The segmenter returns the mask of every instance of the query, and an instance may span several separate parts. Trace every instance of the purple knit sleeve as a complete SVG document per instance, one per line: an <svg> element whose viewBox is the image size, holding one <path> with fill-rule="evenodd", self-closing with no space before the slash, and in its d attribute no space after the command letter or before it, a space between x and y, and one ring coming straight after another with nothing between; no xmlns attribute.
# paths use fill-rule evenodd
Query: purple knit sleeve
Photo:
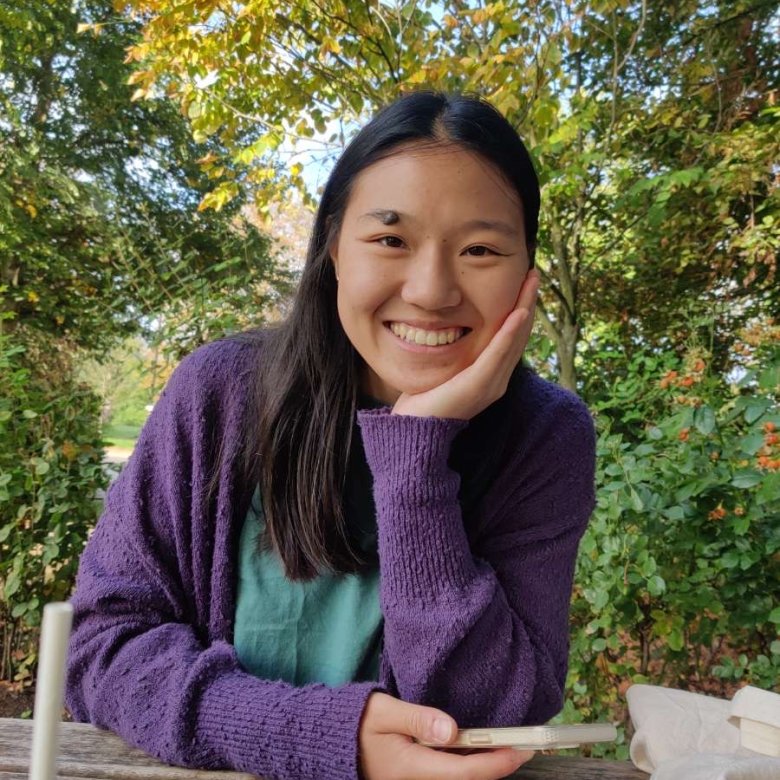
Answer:
<svg viewBox="0 0 780 780"><path fill-rule="evenodd" d="M447 465L452 442L465 423L455 420L393 415L387 409L362 412L358 416L367 457L373 476L377 514L385 642L383 664L387 686L405 700L440 707L453 716L461 727L541 724L561 710L567 663L569 606L578 543L594 505L595 436L588 409L573 395L557 390L554 405L535 416L510 461L504 465L483 505L486 529L475 550L469 546L458 499L460 477Z"/></svg>
<svg viewBox="0 0 780 780"><path fill-rule="evenodd" d="M214 605L233 603L224 590L234 587L229 575L226 511L235 504L230 479L221 479L212 511L204 511L209 482L205 466L221 446L207 420L218 419L217 428L231 440L239 438L239 416L230 399L218 404L203 389L218 382L229 396L234 383L244 381L218 360L204 366L202 357L181 364L147 422L130 462L110 490L104 512L84 552L72 601L75 614L68 661L66 703L75 718L116 732L128 742L167 762L189 767L234 769L274 778L355 780L358 776L358 725L368 696L378 685L354 684L333 688L315 684L302 687L255 678L242 669L224 630L230 619Z"/></svg>

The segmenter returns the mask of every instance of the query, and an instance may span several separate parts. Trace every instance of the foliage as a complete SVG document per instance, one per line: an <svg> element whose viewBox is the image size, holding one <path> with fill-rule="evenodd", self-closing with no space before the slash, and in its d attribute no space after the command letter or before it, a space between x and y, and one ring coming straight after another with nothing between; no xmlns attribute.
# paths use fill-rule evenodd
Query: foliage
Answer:
<svg viewBox="0 0 780 780"><path fill-rule="evenodd" d="M581 545L572 614L574 626L566 717L573 720L626 719L622 696L629 682L646 682L729 697L738 682L773 689L780 680L780 481L780 328L767 323L744 332L739 345L745 364L739 376L725 377L712 372L707 351L695 344L682 360L637 360L615 394L620 400L605 407L599 419L597 508ZM643 419L629 413L632 398Z"/></svg>
<svg viewBox="0 0 780 780"><path fill-rule="evenodd" d="M263 321L264 310L290 282L269 256L267 239L241 214L245 199L239 196L224 210L198 213L196 208L214 180L197 162L214 153L215 143L194 143L185 120L169 100L132 102L131 65L125 62L125 49L137 38L138 24L116 18L109 0L80 0L76 3L0 4L0 214L0 280L4 307L16 315L8 327L29 326L90 349L101 350L145 326L147 337L162 337L167 326L177 328L182 302L186 302L188 334L179 334L179 351L190 348L235 324L223 312L229 306L254 322ZM78 26L89 21L103 24L99 32L78 33Z"/></svg>
<svg viewBox="0 0 780 780"><path fill-rule="evenodd" d="M139 68L132 78L140 100L167 94L179 102L199 140L217 138L225 151L208 158L207 166L225 177L202 202L219 208L247 187L257 192L261 206L289 185L302 187L301 166L284 167L283 154L292 140L323 140L323 158L337 151L367 113L406 90L423 87L475 92L488 98L520 129L540 167L544 192L538 260L544 280L538 320L557 351L551 366L566 387L577 387L577 367L590 360L594 331L606 324L629 352L641 342L672 340L683 309L693 301L704 311L715 301L728 301L730 314L719 329L726 355L733 332L763 305L776 313L776 249L780 222L775 164L779 152L775 100L780 82L778 42L772 32L777 6L772 2L700 0L654 4L651 12L644 0L499 0L495 2L371 1L280 2L247 0L227 6L218 0L184 3L173 0L127 0L128 13L144 23L144 36L130 51Z"/></svg>
<svg viewBox="0 0 780 780"><path fill-rule="evenodd" d="M73 381L67 354L52 352L49 342L30 336L27 347L19 346L0 330L0 382L4 390L0 402L0 618L3 634L0 679L27 681L36 658L37 632L43 603L67 598L74 580L79 555L98 514L100 492L106 487L107 479L102 466L102 445L98 424L99 400L88 388Z"/></svg>

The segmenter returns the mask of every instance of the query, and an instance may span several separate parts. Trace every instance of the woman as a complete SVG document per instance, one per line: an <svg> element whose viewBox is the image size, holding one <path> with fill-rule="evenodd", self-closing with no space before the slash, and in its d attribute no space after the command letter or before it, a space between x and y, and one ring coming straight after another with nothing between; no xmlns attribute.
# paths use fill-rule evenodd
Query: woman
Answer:
<svg viewBox="0 0 780 780"><path fill-rule="evenodd" d="M480 99L422 92L407 95L380 112L354 139L335 166L320 202L300 287L290 318L277 330L208 344L181 362L154 409L130 461L109 493L102 517L83 555L74 598L75 618L69 663L67 703L75 718L105 727L168 762L203 768L232 768L274 778L496 778L506 776L530 756L506 749L464 755L425 747L415 741L451 742L457 727L543 723L561 709L567 657L568 611L577 546L593 506L594 438L591 417L577 397L535 376L519 362L531 328L539 277L532 268L539 207L538 183L527 152L510 124Z"/></svg>

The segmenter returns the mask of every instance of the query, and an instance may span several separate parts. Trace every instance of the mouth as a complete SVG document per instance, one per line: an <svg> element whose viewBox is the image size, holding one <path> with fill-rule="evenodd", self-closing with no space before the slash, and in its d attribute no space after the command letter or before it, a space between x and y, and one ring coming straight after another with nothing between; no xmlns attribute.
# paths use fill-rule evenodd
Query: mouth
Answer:
<svg viewBox="0 0 780 780"><path fill-rule="evenodd" d="M457 327L428 330L420 328L412 327L402 322L395 322L391 321L384 324L396 337L407 343L422 346L436 347L451 344L459 340L469 333L472 329L464 327Z"/></svg>

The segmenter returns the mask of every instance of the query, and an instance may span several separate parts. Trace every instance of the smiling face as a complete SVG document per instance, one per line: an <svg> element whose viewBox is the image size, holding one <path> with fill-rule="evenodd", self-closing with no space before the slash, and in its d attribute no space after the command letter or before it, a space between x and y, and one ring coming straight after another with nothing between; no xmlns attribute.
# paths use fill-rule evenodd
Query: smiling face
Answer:
<svg viewBox="0 0 780 780"><path fill-rule="evenodd" d="M494 166L475 153L453 146L427 148L409 145L366 168L355 178L337 239L330 250L338 279L338 312L345 333L365 363L361 389L372 396L392 405L401 393L420 393L443 383L473 363L513 308L529 265L520 199Z"/></svg>

